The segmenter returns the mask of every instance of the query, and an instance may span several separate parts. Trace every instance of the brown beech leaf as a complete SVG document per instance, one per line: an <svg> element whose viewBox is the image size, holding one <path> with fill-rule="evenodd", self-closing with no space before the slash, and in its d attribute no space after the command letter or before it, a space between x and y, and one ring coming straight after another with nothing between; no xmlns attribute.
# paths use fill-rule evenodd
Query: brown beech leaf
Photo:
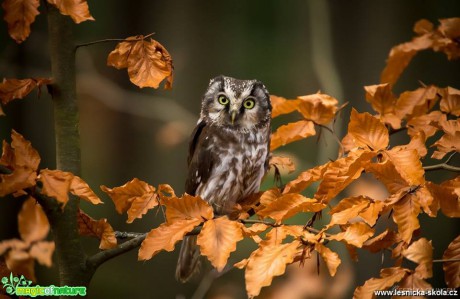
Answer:
<svg viewBox="0 0 460 299"><path fill-rule="evenodd" d="M47 0L47 2L56 6L62 15L66 15L71 17L75 23L79 24L84 21L90 20L94 21L94 19L90 14L88 5L87 0Z"/></svg>
<svg viewBox="0 0 460 299"><path fill-rule="evenodd" d="M71 182L69 191L73 194L86 201L95 205L104 203L100 200L100 199L91 189L88 184L79 177L78 176L74 176Z"/></svg>
<svg viewBox="0 0 460 299"><path fill-rule="evenodd" d="M445 276L445 280L448 287L453 288L460 288L460 261L457 259L460 259L460 234L450 243L448 247L445 251L443 255L443 260L457 260L457 261L453 262L443 262L443 268Z"/></svg>
<svg viewBox="0 0 460 299"><path fill-rule="evenodd" d="M22 43L30 34L31 30L30 29L31 24L34 22L36 17L39 13L38 8L40 4L40 0L6 0L2 2L2 7L4 10L4 19L8 25L8 32L11 37L18 43Z"/></svg>
<svg viewBox="0 0 460 299"><path fill-rule="evenodd" d="M0 242L0 256L5 254L7 251L11 249L16 250L23 250L23 251L28 249L30 245L29 243L22 241L24 240L14 239L9 239Z"/></svg>
<svg viewBox="0 0 460 299"><path fill-rule="evenodd" d="M300 100L297 109L302 115L305 118L312 121L317 124L321 124L324 125L332 121L335 115L337 108L338 100L329 95L320 93L310 95L300 96L296 99Z"/></svg>
<svg viewBox="0 0 460 299"><path fill-rule="evenodd" d="M14 249L7 252L5 256L5 261L7 266L11 271L17 275L21 274L33 281L36 281L34 266L35 264L34 258L30 256L29 252Z"/></svg>
<svg viewBox="0 0 460 299"><path fill-rule="evenodd" d="M358 113L353 107L351 114L350 121L348 127L348 133L353 140L356 146L360 147L374 151L382 150L386 149L389 143L389 134L387 129L383 123L379 120L368 113Z"/></svg>
<svg viewBox="0 0 460 299"><path fill-rule="evenodd" d="M418 219L418 215L420 212L420 204L416 197L412 194L408 194L393 205L393 212L392 216L394 221L398 226L398 230L402 240L408 244L409 244L412 237L413 232L421 227Z"/></svg>
<svg viewBox="0 0 460 299"><path fill-rule="evenodd" d="M433 216L436 216L436 212L441 208L441 210L447 217L451 217L456 218L460 217L460 197L456 189L458 189L460 184L460 178L459 176L455 179L443 182L441 185L435 184L431 182L427 182L427 186L430 192L433 196L433 201L430 207Z"/></svg>
<svg viewBox="0 0 460 299"><path fill-rule="evenodd" d="M315 194L315 198L324 203L328 203L333 198L352 182L361 176L365 166L376 154L375 152L363 151L355 151L357 152L352 152L346 157L341 158L329 164L323 176L323 179L318 187L317 191Z"/></svg>
<svg viewBox="0 0 460 299"><path fill-rule="evenodd" d="M0 174L0 196L4 196L8 194L14 193L26 188L31 187L35 185L37 176L36 171L40 162L40 157L37 152L32 146L30 142L25 139L22 135L13 130L11 135L12 141L10 146L7 142L3 141L2 156L0 160L0 164L5 166L13 172L9 174Z"/></svg>
<svg viewBox="0 0 460 299"><path fill-rule="evenodd" d="M401 119L406 118L410 118L427 114L430 109L436 104L438 97L438 88L432 85L426 87L422 87L412 91L406 91L401 94L400 95L396 102L394 110L397 117Z"/></svg>
<svg viewBox="0 0 460 299"><path fill-rule="evenodd" d="M45 239L48 234L50 226L47 218L42 208L36 201L33 197L29 197L23 204L19 213L18 214L18 226L20 235L23 240L29 243L39 241Z"/></svg>
<svg viewBox="0 0 460 299"><path fill-rule="evenodd" d="M151 39L147 40L142 35L130 37L117 45L115 49L109 55L107 61L107 66L112 66L118 69L127 68L130 81L141 88L146 87L158 88L161 81L166 80L165 89L171 89L173 78L173 68L172 59L165 47L155 40Z"/></svg>
<svg viewBox="0 0 460 299"><path fill-rule="evenodd" d="M40 86L51 84L51 80L46 78L34 78L30 79L3 79L3 83L0 83L0 102L4 105L15 99L22 99L28 95L33 89L38 88L40 92Z"/></svg>
<svg viewBox="0 0 460 299"><path fill-rule="evenodd" d="M410 185L421 185L425 183L424 173L425 173L417 151L412 149L407 149L397 150L393 149L385 152L389 158L392 162L395 168L404 180Z"/></svg>
<svg viewBox="0 0 460 299"><path fill-rule="evenodd" d="M278 245L282 243L286 238L288 236L292 236L295 238L302 236L303 236L304 232L305 232L303 226L299 225L280 225L282 226L273 227L266 235L264 240L262 241L260 246L271 245Z"/></svg>
<svg viewBox="0 0 460 299"><path fill-rule="evenodd" d="M425 137L425 133L422 131L420 131L411 137L411 141L406 145L402 145L393 147L392 150L396 152L402 150L416 150L418 155L420 158L424 158L427 154L427 149L425 143L426 139Z"/></svg>
<svg viewBox="0 0 460 299"><path fill-rule="evenodd" d="M398 288L402 290L402 289L421 290L428 290L432 289L432 286L422 278L421 279L420 275L416 272L413 273L408 275L399 283L398 284ZM395 298L405 298L409 298L406 296L402 297L392 297ZM418 296L412 296L412 298L421 298Z"/></svg>
<svg viewBox="0 0 460 299"><path fill-rule="evenodd" d="M297 110L297 106L299 105L300 101L298 100L288 100L282 97L272 95L270 96L272 107L272 118L274 118L280 115L292 113L292 112Z"/></svg>
<svg viewBox="0 0 460 299"><path fill-rule="evenodd" d="M179 220L184 220L197 219L201 222L205 219L212 219L214 215L212 207L205 201L199 197L195 197L187 194L184 194L181 198L173 197L169 199L163 201L163 205L165 205L166 209L166 219L168 223L172 223Z"/></svg>
<svg viewBox="0 0 460 299"><path fill-rule="evenodd" d="M366 172L372 173L378 180L382 182L391 194L396 194L402 190L407 189L410 187L407 182L403 179L401 175L396 169L392 161L388 160L382 163L371 163L365 166Z"/></svg>
<svg viewBox="0 0 460 299"><path fill-rule="evenodd" d="M112 189L102 185L100 189L109 195L114 203L116 209L119 214L127 212L128 214L128 218L127 223L132 223L135 218L140 218L150 209L154 207L158 204L156 197L155 188L147 183L136 178L119 187L115 187Z"/></svg>
<svg viewBox="0 0 460 299"><path fill-rule="evenodd" d="M315 249L320 255L326 264L326 265L331 276L335 276L338 267L341 263L341 261L337 253L334 252L327 247L320 243L316 243L315 245Z"/></svg>
<svg viewBox="0 0 460 299"><path fill-rule="evenodd" d="M42 193L47 196L55 198L58 202L62 203L62 208L64 208L69 199L68 193L70 190L70 186L74 176L73 173L56 170L42 169L40 172L39 179L43 184Z"/></svg>
<svg viewBox="0 0 460 299"><path fill-rule="evenodd" d="M272 151L276 149L281 146L283 146L289 143L296 141L315 135L316 133L313 122L306 120L301 120L296 122L287 124L280 127L272 134L271 139L270 150Z"/></svg>
<svg viewBox="0 0 460 299"><path fill-rule="evenodd" d="M274 276L282 275L285 271L287 264L292 263L300 245L300 241L294 241L291 243L277 245L260 247L255 251L251 255L247 264L245 274L246 288L249 298L253 298L259 294L262 287L270 285Z"/></svg>
<svg viewBox="0 0 460 299"><path fill-rule="evenodd" d="M423 131L426 139L434 135L438 130L438 126L435 125L439 122L446 121L446 115L438 111L433 111L428 114L423 115L415 117L409 120L407 124L408 132L409 136L413 136L417 134L421 131Z"/></svg>
<svg viewBox="0 0 460 299"><path fill-rule="evenodd" d="M453 151L460 152L460 131L458 131L453 134L447 134L449 133L444 134L441 138L432 145L437 147L437 150L433 153L432 158L438 159L442 159L448 153Z"/></svg>
<svg viewBox="0 0 460 299"><path fill-rule="evenodd" d="M427 49L433 46L433 41L431 38L431 32L423 35L416 37L409 42L403 43L393 47L390 52L387 60L387 64L381 74L380 83L389 83L390 85L394 85L404 70L408 65L412 59L417 53L419 51Z"/></svg>
<svg viewBox="0 0 460 299"><path fill-rule="evenodd" d="M357 197L353 197L342 199L335 207L331 209L330 213L332 216L328 227L338 224L345 224L351 219L357 217L359 213L368 207L371 201L371 199L364 196L359 196Z"/></svg>
<svg viewBox="0 0 460 299"><path fill-rule="evenodd" d="M175 220L172 224L167 223L163 223L158 227L150 231L147 235L145 239L142 243L138 255L138 260L148 260L158 253L162 250L173 251L175 245L178 241L182 240L187 233L193 230L195 226L199 225L201 221L200 219L193 218L188 220L183 219Z"/></svg>
<svg viewBox="0 0 460 299"><path fill-rule="evenodd" d="M384 290L390 287L399 282L406 277L409 271L406 269L398 267L394 267L390 268L385 268L380 271L380 278L372 278L368 280L361 286L355 289L353 299L368 299L375 298L374 291L377 290Z"/></svg>
<svg viewBox="0 0 460 299"><path fill-rule="evenodd" d="M117 246L117 240L115 236L115 233L112 227L105 218L97 220L92 218L81 210L80 209L77 218L79 234L83 236L95 237L100 239L100 243L99 248L103 250L113 248Z"/></svg>
<svg viewBox="0 0 460 299"><path fill-rule="evenodd" d="M312 183L320 180L330 163L331 162L321 165L315 167L299 174L299 176L295 179L286 184L285 189L284 187L283 193L298 193L302 191L312 184Z"/></svg>
<svg viewBox="0 0 460 299"><path fill-rule="evenodd" d="M443 95L441 100L440 103L440 107L441 111L457 116L457 117L460 116L460 90L450 87L448 87L441 91Z"/></svg>
<svg viewBox="0 0 460 299"><path fill-rule="evenodd" d="M237 242L243 239L242 224L236 221L229 220L227 216L226 216L206 221L203 226L200 233L197 238L197 244L199 245L201 254L208 257L208 259L211 263L219 272L223 270L226 264L231 252L235 251Z"/></svg>
<svg viewBox="0 0 460 299"><path fill-rule="evenodd" d="M386 248L388 248L400 240L395 232L388 229L386 229L386 230L377 236L373 238L369 239L365 242L363 244L362 248L366 249L373 253L375 253L381 251Z"/></svg>
<svg viewBox="0 0 460 299"><path fill-rule="evenodd" d="M248 237L256 235L261 233L268 229L269 226L263 223L256 223L248 227L244 226L241 227L243 232L244 236L248 236Z"/></svg>
<svg viewBox="0 0 460 299"><path fill-rule="evenodd" d="M44 241L40 241L42 242L37 242L32 245L29 251L30 256L37 260L41 265L46 265L44 266L51 267L52 265L52 256L55 248L55 244L54 242Z"/></svg>
<svg viewBox="0 0 460 299"><path fill-rule="evenodd" d="M360 217L370 226L373 227L377 221L381 211L384 209L385 205L386 204L382 201L376 201L369 203L368 207L361 211L358 215Z"/></svg>
<svg viewBox="0 0 460 299"><path fill-rule="evenodd" d="M330 236L329 239L339 241L344 241L349 244L359 248L361 248L364 242L368 240L374 233L374 229L365 223L361 222L356 222L349 225L344 232L343 232Z"/></svg>
<svg viewBox="0 0 460 299"><path fill-rule="evenodd" d="M262 209L268 206L278 198L281 196L281 193L279 189L277 188L273 188L263 192L260 196L260 207L258 210Z"/></svg>
<svg viewBox="0 0 460 299"><path fill-rule="evenodd" d="M273 165L279 168L284 169L289 173L291 173L295 171L295 166L293 161L289 157L273 156L272 156L271 155L269 163L271 167Z"/></svg>
<svg viewBox="0 0 460 299"><path fill-rule="evenodd" d="M382 122L390 124L394 129L400 128L401 119L396 116L395 107L396 99L391 90L391 85L387 83L383 84L369 86L365 86L364 88L366 92L366 100L371 104L373 109L378 113L380 118Z"/></svg>
<svg viewBox="0 0 460 299"><path fill-rule="evenodd" d="M290 193L289 194L285 194L275 200L270 204L257 212L258 215L264 217L269 217L273 219L278 223L300 212L316 212L320 211L326 207L326 205L318 202L316 199L306 198L300 194Z"/></svg>
<svg viewBox="0 0 460 299"><path fill-rule="evenodd" d="M418 264L415 272L419 274L420 278L424 279L431 278L433 274L432 268L433 264L433 251L432 242L424 238L422 238L410 244L408 248L402 251L402 255L406 258Z"/></svg>

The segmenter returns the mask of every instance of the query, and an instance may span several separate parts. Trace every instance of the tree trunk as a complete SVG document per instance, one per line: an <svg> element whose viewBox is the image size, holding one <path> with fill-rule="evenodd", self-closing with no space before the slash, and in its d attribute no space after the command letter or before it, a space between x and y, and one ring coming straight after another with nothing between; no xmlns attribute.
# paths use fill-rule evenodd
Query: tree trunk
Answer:
<svg viewBox="0 0 460 299"><path fill-rule="evenodd" d="M51 93L53 101L56 147L56 166L59 170L71 172L75 175L80 175L80 169L81 165L80 156L79 115L76 95L75 48L73 37L73 29L74 25L70 17L61 15L55 7L48 5L48 24L51 65L53 81ZM86 266L86 256L81 245L78 232L77 215L79 207L79 199L71 196L63 211L59 208L53 207L45 207L51 226L56 246L56 253L59 267L60 279L60 285L77 286L87 286L94 272Z"/></svg>

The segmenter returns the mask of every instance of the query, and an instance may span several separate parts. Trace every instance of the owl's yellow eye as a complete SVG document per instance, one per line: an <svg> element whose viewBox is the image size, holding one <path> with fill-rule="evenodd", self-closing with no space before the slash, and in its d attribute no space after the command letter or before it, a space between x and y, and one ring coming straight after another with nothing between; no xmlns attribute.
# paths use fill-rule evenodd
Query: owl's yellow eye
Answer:
<svg viewBox="0 0 460 299"><path fill-rule="evenodd" d="M223 105L225 105L229 104L229 100L226 96L222 95L221 94L218 98L218 102Z"/></svg>
<svg viewBox="0 0 460 299"><path fill-rule="evenodd" d="M246 99L243 103L244 108L247 109L251 109L255 106L255 102L254 99L253 99L249 98L251 99Z"/></svg>

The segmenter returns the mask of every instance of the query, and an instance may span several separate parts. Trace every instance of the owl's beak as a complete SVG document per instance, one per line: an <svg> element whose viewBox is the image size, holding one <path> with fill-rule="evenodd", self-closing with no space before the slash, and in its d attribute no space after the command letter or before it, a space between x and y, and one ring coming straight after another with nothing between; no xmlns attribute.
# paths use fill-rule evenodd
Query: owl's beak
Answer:
<svg viewBox="0 0 460 299"><path fill-rule="evenodd" d="M231 114L231 122L233 126L234 124L234 123L236 116L237 112L236 110L232 110L230 116Z"/></svg>

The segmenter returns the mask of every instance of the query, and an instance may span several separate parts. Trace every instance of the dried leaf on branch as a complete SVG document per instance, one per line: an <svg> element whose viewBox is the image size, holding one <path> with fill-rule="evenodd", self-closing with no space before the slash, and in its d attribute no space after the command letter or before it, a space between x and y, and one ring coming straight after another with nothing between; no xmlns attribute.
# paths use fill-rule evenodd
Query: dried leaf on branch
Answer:
<svg viewBox="0 0 460 299"><path fill-rule="evenodd" d="M78 24L84 21L90 20L94 21L94 18L91 16L88 5L87 0L47 0L47 2L57 7L61 14L64 15L70 16L74 22Z"/></svg>
<svg viewBox="0 0 460 299"><path fill-rule="evenodd" d="M131 82L141 88L146 87L158 88L161 81L166 78L165 89L171 89L173 81L173 65L172 59L165 47L155 40L151 39L147 40L143 35L128 37L125 41L119 43L113 51L109 55L107 61L107 65L120 69L127 68L128 74Z"/></svg>

